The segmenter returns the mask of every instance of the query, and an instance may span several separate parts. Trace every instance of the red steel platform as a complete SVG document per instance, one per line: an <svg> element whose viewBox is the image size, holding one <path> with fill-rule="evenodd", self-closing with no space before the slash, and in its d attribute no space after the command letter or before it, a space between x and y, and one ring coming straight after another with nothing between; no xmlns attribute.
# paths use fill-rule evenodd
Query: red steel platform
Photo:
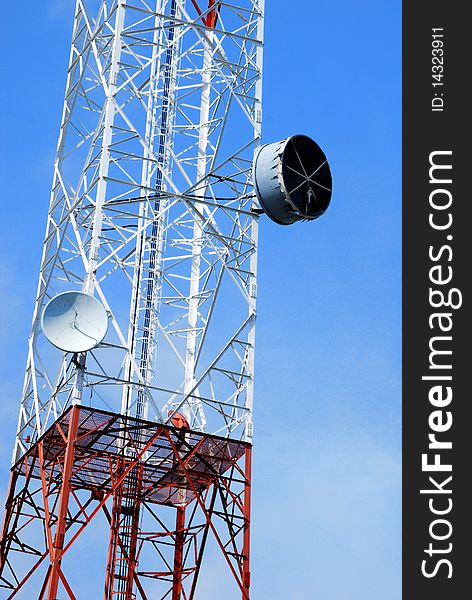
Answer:
<svg viewBox="0 0 472 600"><path fill-rule="evenodd" d="M215 478L222 475L241 458L249 444L244 442L169 426L91 408L79 406L74 468L71 477L72 488L110 493L119 465L122 470L127 463L134 463L138 456L142 467L141 499L152 503L178 506L190 503L196 497L186 475L190 473L193 486L200 492L209 486ZM71 413L71 406L40 439L43 449L44 467L60 466L64 459ZM23 475L30 473L33 478L41 479L38 442L14 467ZM176 458L176 449L185 463L185 474L181 463Z"/></svg>

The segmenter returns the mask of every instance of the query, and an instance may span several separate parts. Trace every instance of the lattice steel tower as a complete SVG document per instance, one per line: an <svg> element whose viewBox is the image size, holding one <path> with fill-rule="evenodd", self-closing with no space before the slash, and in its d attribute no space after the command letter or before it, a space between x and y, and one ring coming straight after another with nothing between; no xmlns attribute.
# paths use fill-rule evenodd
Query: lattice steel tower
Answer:
<svg viewBox="0 0 472 600"><path fill-rule="evenodd" d="M309 169L298 156L312 141L302 135L268 147L256 154L264 166L253 184L253 162L261 137L261 87L264 1L166 0L77 0L64 104L32 327L0 550L2 598L84 598L68 554L79 552L83 531L92 521L105 523L108 538L100 596L110 600L158 598L176 600L198 599L198 576L206 569L204 551L210 541L223 558L237 598L249 599L249 531L258 218L263 211L279 223L320 216L330 201L316 196L331 183L315 181L314 174L327 169L326 160ZM52 298L70 299L72 291L97 299L108 315L108 334L86 351L61 350L60 335L91 335L74 304L74 316L57 334L57 342L45 336L44 308Z"/></svg>

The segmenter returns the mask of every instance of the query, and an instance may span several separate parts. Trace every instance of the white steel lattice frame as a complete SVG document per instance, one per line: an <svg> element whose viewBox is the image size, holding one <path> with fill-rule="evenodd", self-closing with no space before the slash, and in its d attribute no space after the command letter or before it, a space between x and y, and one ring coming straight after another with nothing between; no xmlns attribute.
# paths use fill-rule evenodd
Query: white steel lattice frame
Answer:
<svg viewBox="0 0 472 600"><path fill-rule="evenodd" d="M173 0L77 0L63 113L54 168L54 174L13 459L17 460L71 404L79 403L166 423L176 411L185 417L192 429L251 441L255 337L258 210L252 187L252 160L261 136L261 97L263 0L238 0L234 3ZM85 356L60 353L46 341L39 325L44 304L58 292L79 289L95 295L109 312L109 332L103 343Z"/></svg>

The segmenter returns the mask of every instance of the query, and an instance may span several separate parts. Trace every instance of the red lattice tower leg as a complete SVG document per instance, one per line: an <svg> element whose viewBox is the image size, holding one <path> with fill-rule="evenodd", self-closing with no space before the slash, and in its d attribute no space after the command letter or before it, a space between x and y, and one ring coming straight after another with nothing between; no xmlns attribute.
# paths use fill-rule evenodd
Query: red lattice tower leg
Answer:
<svg viewBox="0 0 472 600"><path fill-rule="evenodd" d="M58 593L59 580L60 578L67 589L68 585L61 571L61 565L64 547L66 524L66 519L68 511L70 491L71 490L70 481L74 466L75 444L77 433L80 407L74 406L71 411L71 415L67 439L67 443L63 471L63 476L60 494L59 507L55 534L51 554L51 562L48 579L48 592L47 596L48 600L56 600ZM48 522L47 526L50 527Z"/></svg>
<svg viewBox="0 0 472 600"><path fill-rule="evenodd" d="M172 600L180 600L182 592L182 577L184 548L185 530L185 507L177 507L176 512L176 530L175 541L174 564Z"/></svg>

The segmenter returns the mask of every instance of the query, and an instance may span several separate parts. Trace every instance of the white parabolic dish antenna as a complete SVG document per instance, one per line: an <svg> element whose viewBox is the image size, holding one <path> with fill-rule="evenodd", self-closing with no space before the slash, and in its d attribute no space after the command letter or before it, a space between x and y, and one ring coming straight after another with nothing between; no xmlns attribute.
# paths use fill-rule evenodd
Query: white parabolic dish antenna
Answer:
<svg viewBox="0 0 472 600"><path fill-rule="evenodd" d="M87 293L76 291L67 291L59 294L51 299L44 309L41 319L41 327L48 340L59 349L68 352L84 352L92 349L100 344L106 334L108 326L108 319L107 312L99 301Z"/></svg>

